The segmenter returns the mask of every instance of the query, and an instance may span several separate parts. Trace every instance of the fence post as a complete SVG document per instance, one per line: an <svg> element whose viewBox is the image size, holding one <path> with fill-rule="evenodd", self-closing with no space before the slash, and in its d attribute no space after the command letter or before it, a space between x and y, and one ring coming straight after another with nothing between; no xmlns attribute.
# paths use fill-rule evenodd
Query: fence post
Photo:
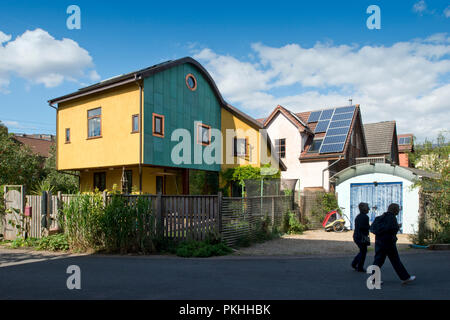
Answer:
<svg viewBox="0 0 450 320"><path fill-rule="evenodd" d="M218 229L218 232L221 239L222 237L222 210L221 212L222 204L222 192L218 192L217 210Z"/></svg>
<svg viewBox="0 0 450 320"><path fill-rule="evenodd" d="M157 231L157 236L159 237L163 236L164 224L162 212L162 195L160 191L157 195L156 211Z"/></svg>
<svg viewBox="0 0 450 320"><path fill-rule="evenodd" d="M275 223L275 198L273 195L271 198L272 202L271 209L272 227Z"/></svg>
<svg viewBox="0 0 450 320"><path fill-rule="evenodd" d="M105 191L103 191L102 195L103 201L103 205L106 206L107 200L107 192Z"/></svg>

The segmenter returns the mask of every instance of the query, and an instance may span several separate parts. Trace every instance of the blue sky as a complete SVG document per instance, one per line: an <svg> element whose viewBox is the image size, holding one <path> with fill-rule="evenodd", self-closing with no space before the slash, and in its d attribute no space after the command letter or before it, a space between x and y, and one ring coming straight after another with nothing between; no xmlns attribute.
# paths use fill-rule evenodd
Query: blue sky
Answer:
<svg viewBox="0 0 450 320"><path fill-rule="evenodd" d="M449 117L450 40L450 3L446 1L362 1L275 1L41 1L16 1L1 1L0 8L0 79L0 120L6 123L12 132L42 133L55 133L55 111L48 107L47 100L76 90L88 84L170 59L192 56L199 60L212 74L226 100L255 117L264 117L279 103L294 111L301 111L345 104L349 97L362 106L364 122L396 120L399 132L413 132L421 139L434 138L438 131L448 129ZM381 8L381 30L369 30L366 26L366 8L374 3ZM77 4L81 10L81 30L70 30L66 28L67 6ZM416 126L420 117L426 125ZM61 43L65 37L74 41Z"/></svg>

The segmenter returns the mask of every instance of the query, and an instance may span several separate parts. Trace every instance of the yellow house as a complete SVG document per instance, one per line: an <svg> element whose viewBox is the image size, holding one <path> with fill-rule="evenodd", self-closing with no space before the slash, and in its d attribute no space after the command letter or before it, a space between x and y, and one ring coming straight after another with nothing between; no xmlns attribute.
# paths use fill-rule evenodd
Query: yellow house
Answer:
<svg viewBox="0 0 450 320"><path fill-rule="evenodd" d="M270 144L261 135L262 124L225 102L210 75L196 60L188 57L170 61L103 81L67 95L50 100L49 104L57 109L57 170L75 170L80 172L80 191L86 191L112 189L114 185L128 193L138 193L189 194L189 170L202 170L216 173L230 167L249 164L259 167L264 159L263 153ZM208 155L216 161L208 161ZM276 164L277 160L268 156Z"/></svg>

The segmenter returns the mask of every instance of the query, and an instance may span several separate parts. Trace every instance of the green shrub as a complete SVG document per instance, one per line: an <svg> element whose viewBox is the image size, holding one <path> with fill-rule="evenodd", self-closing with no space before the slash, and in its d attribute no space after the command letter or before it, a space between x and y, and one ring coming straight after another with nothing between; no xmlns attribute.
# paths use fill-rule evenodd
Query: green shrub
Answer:
<svg viewBox="0 0 450 320"><path fill-rule="evenodd" d="M322 222L328 212L334 210L338 208L338 212L341 213L341 211L339 207L336 195L333 193L318 192L314 206L312 209L311 213L313 217L317 219L317 221Z"/></svg>
<svg viewBox="0 0 450 320"><path fill-rule="evenodd" d="M36 244L36 249L38 250L59 251L65 251L69 250L69 245L66 234L54 234L56 235L51 235L47 237L44 237L38 240Z"/></svg>
<svg viewBox="0 0 450 320"><path fill-rule="evenodd" d="M305 231L307 230L307 226L301 223L298 218L295 214L294 212L289 211L285 213L283 221L283 231L288 234L301 234Z"/></svg>
<svg viewBox="0 0 450 320"><path fill-rule="evenodd" d="M38 243L39 239L35 238L27 238L25 239L21 237L19 237L10 242L12 243L9 245L13 248L36 247Z"/></svg>
<svg viewBox="0 0 450 320"><path fill-rule="evenodd" d="M26 239L19 237L12 241L10 245L13 248L33 248L37 250L60 251L65 251L69 250L69 245L65 234L57 234L37 239L39 238L26 238Z"/></svg>
<svg viewBox="0 0 450 320"><path fill-rule="evenodd" d="M187 241L179 243L176 249L176 255L182 257L201 257L220 256L229 254L232 250L222 242L216 243L212 243L207 240L205 241Z"/></svg>

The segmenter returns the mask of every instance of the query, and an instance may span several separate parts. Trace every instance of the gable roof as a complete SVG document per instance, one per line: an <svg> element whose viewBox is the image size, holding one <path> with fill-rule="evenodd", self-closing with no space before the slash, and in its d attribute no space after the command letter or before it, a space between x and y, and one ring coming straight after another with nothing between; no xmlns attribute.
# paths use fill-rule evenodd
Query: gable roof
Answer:
<svg viewBox="0 0 450 320"><path fill-rule="evenodd" d="M210 74L208 72L198 61L190 57L186 57L176 60L171 60L142 69L104 80L100 82L87 87L82 88L72 93L49 100L48 101L49 105L57 104L93 94L131 83L135 83L139 82L145 78L173 67L187 63L194 65L205 78L212 88L222 107L252 126L259 129L262 128L262 124L250 116L227 103L222 96Z"/></svg>
<svg viewBox="0 0 450 320"><path fill-rule="evenodd" d="M396 125L396 121L384 121L382 122L372 123L368 124L364 124L364 130L368 152L368 155L386 154L390 154L392 149L392 144L396 142L393 141Z"/></svg>
<svg viewBox="0 0 450 320"><path fill-rule="evenodd" d="M171 60L132 72L105 80L87 87L82 88L77 91L54 99L48 100L50 106L82 97L111 89L120 86L132 83L136 83L141 81L145 78L155 74L182 64L189 63L195 66L211 86L222 107L257 130L263 129L263 124L225 101L217 87L214 80L205 68L196 60L190 57L185 57L177 60ZM286 166L280 158L279 163L282 170L286 170ZM271 143L270 138L267 136L267 143L270 148Z"/></svg>
<svg viewBox="0 0 450 320"><path fill-rule="evenodd" d="M55 142L47 139L43 139L25 136L17 135L13 135L13 139L17 141L18 143L26 145L31 149L34 154L47 158L48 157L50 152L50 148Z"/></svg>
<svg viewBox="0 0 450 320"><path fill-rule="evenodd" d="M306 143L305 148L300 156L300 161L311 160L332 160L337 159L340 157L344 157L347 153L348 147L350 143L351 137L355 128L358 123L362 130L362 124L360 109L360 105L356 103L354 110L349 129L345 142L344 147L341 152L320 153L318 152L308 152L315 138L316 139L322 139L326 137L326 132L315 133L313 137L310 137ZM321 111L330 109L329 108L317 110L298 113L297 112L297 116L307 123L311 113L317 111ZM311 129L314 132L317 125L319 121L308 123L308 125ZM362 148L366 149L365 141L364 136L364 132L361 130L363 144ZM332 109L343 108L338 106L333 108Z"/></svg>
<svg viewBox="0 0 450 320"><path fill-rule="evenodd" d="M305 121L304 121L294 113L280 105L278 105L267 118L265 118L263 122L264 126L266 128L275 117L278 113L281 113L297 127L301 132L305 132L312 135L314 133L313 132L306 123ZM258 120L261 121L261 119Z"/></svg>

